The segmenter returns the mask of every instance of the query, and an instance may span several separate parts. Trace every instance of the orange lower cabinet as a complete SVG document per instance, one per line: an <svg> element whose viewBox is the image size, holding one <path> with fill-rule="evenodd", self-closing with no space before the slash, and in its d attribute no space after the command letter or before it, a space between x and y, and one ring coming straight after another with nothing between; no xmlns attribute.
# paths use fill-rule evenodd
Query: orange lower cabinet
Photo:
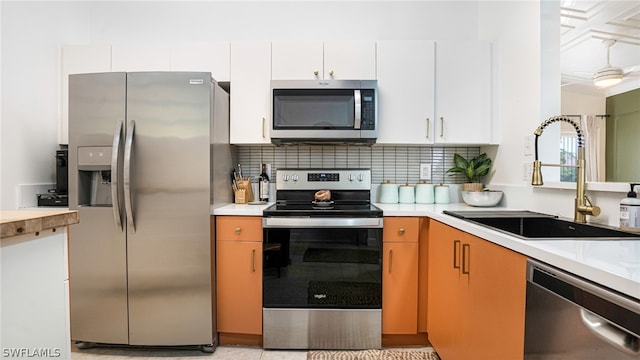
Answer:
<svg viewBox="0 0 640 360"><path fill-rule="evenodd" d="M469 294L471 310L467 320L472 334L469 357L475 359L522 359L524 350L524 330L526 291L526 257L512 251L479 238L469 235L470 253Z"/></svg>
<svg viewBox="0 0 640 360"><path fill-rule="evenodd" d="M397 243L383 243L383 274L382 279L383 287L382 310L382 334L417 334L418 286L418 243L409 243L399 242Z"/></svg>
<svg viewBox="0 0 640 360"><path fill-rule="evenodd" d="M427 327L430 341L442 359L452 360L479 359L522 359L524 350L524 318L526 290L526 258L519 254L436 221L431 221L429 227L429 263L428 276L429 282Z"/></svg>
<svg viewBox="0 0 640 360"><path fill-rule="evenodd" d="M217 241L216 264L217 296L217 328L219 332L262 335L262 242L226 241Z"/></svg>
<svg viewBox="0 0 640 360"><path fill-rule="evenodd" d="M428 256L428 280L429 288L428 292L427 327L429 340L442 359L457 359L456 350L460 351L456 340L461 336L459 324L459 295L460 275L459 265L460 259L460 248L461 242L456 230L436 221L431 221L429 227Z"/></svg>

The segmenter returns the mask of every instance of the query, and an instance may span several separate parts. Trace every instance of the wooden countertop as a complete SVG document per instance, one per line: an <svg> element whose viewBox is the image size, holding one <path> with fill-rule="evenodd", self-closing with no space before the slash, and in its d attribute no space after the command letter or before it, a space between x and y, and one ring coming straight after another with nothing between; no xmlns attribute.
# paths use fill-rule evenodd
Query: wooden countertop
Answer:
<svg viewBox="0 0 640 360"><path fill-rule="evenodd" d="M17 210L15 211L0 211L0 237L5 238L20 235L38 232L44 230L65 226L79 222L78 213L74 210Z"/></svg>

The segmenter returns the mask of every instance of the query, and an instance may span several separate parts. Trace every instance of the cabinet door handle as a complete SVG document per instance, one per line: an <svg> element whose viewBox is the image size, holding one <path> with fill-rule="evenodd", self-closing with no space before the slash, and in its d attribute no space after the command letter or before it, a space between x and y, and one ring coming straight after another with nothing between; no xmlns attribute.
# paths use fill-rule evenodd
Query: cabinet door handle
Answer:
<svg viewBox="0 0 640 360"><path fill-rule="evenodd" d="M251 271L254 272L255 272L255 256L256 250L254 249L252 249L251 266Z"/></svg>
<svg viewBox="0 0 640 360"><path fill-rule="evenodd" d="M442 117L440 117L440 137L443 137L444 135L444 118Z"/></svg>
<svg viewBox="0 0 640 360"><path fill-rule="evenodd" d="M334 71L332 70L331 69L328 73L330 77L333 77L334 75Z"/></svg>
<svg viewBox="0 0 640 360"><path fill-rule="evenodd" d="M318 70L314 70L313 72L314 76L318 76L319 72Z"/></svg>
<svg viewBox="0 0 640 360"><path fill-rule="evenodd" d="M262 138L266 138L265 131L265 125L266 121L265 117L262 117Z"/></svg>
<svg viewBox="0 0 640 360"><path fill-rule="evenodd" d="M236 234L240 234L241 233L241 229L242 228L239 227L235 228L235 232Z"/></svg>
<svg viewBox="0 0 640 360"><path fill-rule="evenodd" d="M430 122L429 118L426 118L426 139L429 139L430 137Z"/></svg>
<svg viewBox="0 0 640 360"><path fill-rule="evenodd" d="M391 248L389 251L389 271L387 272L391 273L392 271L392 259L393 251Z"/></svg>
<svg viewBox="0 0 640 360"><path fill-rule="evenodd" d="M453 247L453 267L454 269L458 269L460 268L458 252L459 252L460 245L461 241L459 240L454 240Z"/></svg>
<svg viewBox="0 0 640 360"><path fill-rule="evenodd" d="M465 274L470 274L470 245L468 244L463 244L462 247L462 273Z"/></svg>

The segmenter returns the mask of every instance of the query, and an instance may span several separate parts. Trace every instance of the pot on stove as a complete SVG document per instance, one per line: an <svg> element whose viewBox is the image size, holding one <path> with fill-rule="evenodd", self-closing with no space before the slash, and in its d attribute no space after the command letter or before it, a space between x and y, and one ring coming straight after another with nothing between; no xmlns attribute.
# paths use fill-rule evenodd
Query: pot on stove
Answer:
<svg viewBox="0 0 640 360"><path fill-rule="evenodd" d="M314 195L314 199L316 202L325 201L327 202L331 200L331 194L330 190L318 190Z"/></svg>
<svg viewBox="0 0 640 360"><path fill-rule="evenodd" d="M391 204L398 203L399 200L398 185L388 180L380 185L380 203L384 203Z"/></svg>

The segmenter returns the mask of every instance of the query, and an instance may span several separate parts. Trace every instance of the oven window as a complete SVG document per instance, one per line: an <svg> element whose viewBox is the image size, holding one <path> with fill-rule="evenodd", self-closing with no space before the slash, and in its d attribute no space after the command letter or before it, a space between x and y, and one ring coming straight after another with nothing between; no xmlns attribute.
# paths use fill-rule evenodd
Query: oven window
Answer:
<svg viewBox="0 0 640 360"><path fill-rule="evenodd" d="M382 229L354 229L264 229L263 290L263 302L265 308L346 308L377 309L381 308L382 290L381 284L382 272L381 247Z"/></svg>
<svg viewBox="0 0 640 360"><path fill-rule="evenodd" d="M273 129L354 129L354 119L355 110L354 103L354 91L341 89L307 90L273 90Z"/></svg>

